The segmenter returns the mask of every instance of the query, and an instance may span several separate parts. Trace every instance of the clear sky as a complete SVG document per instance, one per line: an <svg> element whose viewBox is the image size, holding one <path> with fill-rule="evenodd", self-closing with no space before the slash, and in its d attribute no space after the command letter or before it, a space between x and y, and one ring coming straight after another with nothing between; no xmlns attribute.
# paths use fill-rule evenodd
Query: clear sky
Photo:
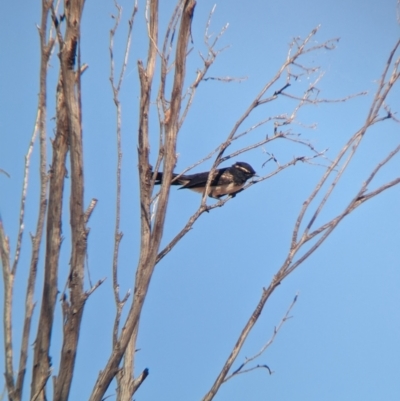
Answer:
<svg viewBox="0 0 400 401"><path fill-rule="evenodd" d="M400 188L393 188L364 205L344 220L327 241L276 290L234 366L256 353L266 343L298 291L299 299L283 329L258 363L267 365L275 372L271 376L261 369L233 379L223 386L215 400L308 400L312 401L381 400L400 400L400 245ZM301 207L324 170L320 166L299 165L248 189L222 207L202 216L193 229L157 267L145 305L138 342L137 372L148 366L150 374L134 398L139 401L200 399L209 389L261 295L287 254L294 222ZM227 136L237 119L285 59L291 38L304 36L321 23L316 43L340 36L336 51L322 50L307 60L322 67L326 74L319 86L322 98L337 98L366 90L369 95L346 102L305 108L298 117L305 124L317 123L315 130L296 125L292 128L333 159L337 151L363 123L388 55L400 35L395 0L322 0L241 1L218 1L210 31L217 32L228 22L229 27L220 44L231 46L219 56L209 76L248 77L244 82L227 84L210 80L201 85L190 114L179 136L177 170L182 170L207 154ZM86 400L110 353L114 306L111 275L115 206L115 114L109 82L108 32L112 26L113 1L87 1L84 12L82 38L82 61L90 65L83 77L83 118L85 157L85 202L95 197L100 201L90 221L89 266L92 280L108 277L105 283L90 297L85 310L71 400ZM10 173L11 179L0 173L0 212L14 251L15 247L24 159L35 120L38 88L39 42L35 24L40 24L40 3L30 1L21 6L11 2L0 3L0 168ZM139 88L136 61L146 56L143 2L139 1L130 59L122 92L123 110L123 208L120 282L122 294L132 287L139 246L139 219L136 146ZM352 198L375 164L400 142L400 126L389 120L372 130L327 207L325 217L334 215ZM23 252L16 282L14 332L15 343L19 345L26 278L30 253L29 233L35 230L38 195L38 151L33 154ZM172 189L163 245L184 225L201 200L196 193ZM213 1L198 1L192 30L194 50L189 57L187 76L189 84L201 64L197 49L204 51L203 32ZM274 168L270 163L262 167L268 156L260 149L241 155L237 160L249 162L260 176ZM70 235L66 218L63 228L65 239L62 249L59 287L62 291L68 271ZM295 103L283 98L272 108L265 107L246 126L277 112L291 112ZM273 153L281 163L305 150L281 143L264 151ZM58 303L51 355L56 375L59 358L61 315ZM49 118L53 117L58 61L55 55L50 66ZM399 175L400 162L399 156L377 178L378 185ZM167 2L162 2L159 21L164 32L171 10ZM119 61L125 37L123 28L116 39L116 57ZM399 87L389 99L394 109L400 105ZM129 1L123 1L124 27L132 6ZM257 135L272 135L272 126L264 126ZM55 121L49 119L48 129L51 136ZM203 171L210 167L210 160L196 170ZM152 119L155 141L157 137L157 123ZM38 283L35 299L40 300L41 287ZM26 383L24 397L27 401L30 381ZM4 360L0 351L0 366L4 372ZM106 394L114 394L114 383ZM0 389L5 384L0 374Z"/></svg>

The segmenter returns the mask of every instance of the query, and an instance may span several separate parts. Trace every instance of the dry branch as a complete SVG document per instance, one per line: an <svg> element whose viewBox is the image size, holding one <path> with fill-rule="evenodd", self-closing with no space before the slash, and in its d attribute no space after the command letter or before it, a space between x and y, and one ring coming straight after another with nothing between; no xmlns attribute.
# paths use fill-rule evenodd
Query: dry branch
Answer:
<svg viewBox="0 0 400 401"><path fill-rule="evenodd" d="M47 190L48 184L46 146L47 136L46 128L47 102L47 74L50 56L54 47L54 40L51 35L53 31L50 29L49 39L46 43L47 27L47 23L50 7L50 2L43 2L42 15L42 21L39 30L41 52L40 81L39 100L38 111L40 116L38 124L40 143L40 193L38 218L35 236L31 236L32 242L32 253L27 286L25 306L25 314L20 355L20 358L16 388L17 399L22 399L22 394L28 354L28 347L31 328L31 323L34 307L33 299L37 273L37 268L39 257L39 252L43 236L43 230L47 205Z"/></svg>
<svg viewBox="0 0 400 401"><path fill-rule="evenodd" d="M274 329L274 331L271 337L258 353L250 357L245 359L245 361L241 364L239 368L238 368L225 378L224 382L239 374L243 374L259 368L267 368L270 374L273 373L267 365L258 365L252 368L242 369L248 364L261 356L265 351L274 341L278 333L284 324L290 317L289 315L295 304L298 298L298 294L296 294L292 302L288 308L284 316L279 323Z"/></svg>
<svg viewBox="0 0 400 401"><path fill-rule="evenodd" d="M203 397L202 401L211 401L214 397L223 383L226 378L231 367L239 353L245 342L250 332L256 323L268 299L275 289L280 283L280 279L278 276L274 276L273 280L267 289L264 289L261 298L256 307L242 331L228 358L221 371L217 377L213 385L207 394Z"/></svg>
<svg viewBox="0 0 400 401"><path fill-rule="evenodd" d="M151 87L154 73L158 39L158 0L152 0L149 7L150 15L148 24L149 34L149 49L146 69L141 62L138 64L141 87L139 134L139 164L141 216L141 252L136 275L134 295L131 308L117 344L105 368L100 374L90 399L92 401L100 401L114 376L118 370L118 366L129 344L131 348L136 337L139 319L156 261L158 247L161 240L169 192L169 186L167 181L162 185L158 207L154 219L153 226L150 219L151 189L150 180L152 172L149 162L149 147L148 114L150 102ZM175 65L175 74L173 88L171 96L171 117L166 127L165 136L165 148L164 171L167 177L171 176L175 163L175 156L177 124L181 102L182 89L185 72L186 51L189 37L195 2L189 0L184 3L178 37ZM132 359L135 352L130 352ZM127 363L123 368L128 369ZM129 374L130 370L125 372Z"/></svg>
<svg viewBox="0 0 400 401"><path fill-rule="evenodd" d="M84 205L84 178L80 88L80 60L79 56L80 40L80 26L84 4L84 0L77 0L66 3L65 15L66 27L64 38L59 55L61 67L61 75L62 87L67 115L67 130L71 170L70 218L72 247L71 251L70 272L68 279L69 297L69 302L63 301L66 312L64 317L63 340L59 370L54 391L55 400L67 400L69 395L72 380L84 306L87 296L83 289L88 230L86 224ZM78 54L78 64L75 68L75 59Z"/></svg>
<svg viewBox="0 0 400 401"><path fill-rule="evenodd" d="M13 365L12 324L12 300L14 277L10 264L10 250L9 241L5 233L2 221L0 217L0 253L2 264L4 288L3 322L4 338L5 362L5 375L7 390L11 400L13 399L15 388Z"/></svg>
<svg viewBox="0 0 400 401"><path fill-rule="evenodd" d="M35 343L32 380L31 389L31 398L37 395L37 399L41 401L46 399L44 384L47 380L50 369L50 356L49 354L51 334L53 326L54 309L58 290L57 288L58 274L58 264L61 241L61 219L62 203L64 184L64 178L66 174L65 161L68 148L67 137L67 117L65 109L65 101L61 87L61 82L58 86L57 111L57 128L55 138L53 142L53 155L50 173L50 180L49 197L47 217L46 240L45 270L44 275L44 284L39 321L39 328ZM50 6L54 12L53 3L50 1ZM48 5L44 0L43 4Z"/></svg>
<svg viewBox="0 0 400 401"><path fill-rule="evenodd" d="M269 297L279 284L314 252L318 249L324 241L344 218L367 200L400 183L400 176L382 185L373 191L367 192L367 185L371 183L378 171L400 152L400 145L388 154L371 172L364 183L349 204L341 213L321 226L310 234L309 232L327 201L331 196L337 184L343 175L349 163L354 157L358 148L368 129L379 122L387 120L390 116L381 117L380 112L388 95L400 77L399 71L400 57L393 62L394 56L400 45L400 41L398 41L391 52L380 81L379 85L363 127L358 130L343 147L326 171L310 196L304 203L294 226L291 245L286 260L274 276L268 288L264 291L257 307L242 331L237 341L216 380L211 388L204 397L202 401L211 401L214 397L223 383L227 380L227 376L247 337L261 313ZM325 195L316 207L314 212L304 231L300 234L300 228L306 212L328 178L333 178L332 184L328 188ZM304 245L319 234L322 234L313 245L304 254L294 261L295 257ZM345 162L337 169L343 158ZM388 74L391 66L392 72Z"/></svg>
<svg viewBox="0 0 400 401"><path fill-rule="evenodd" d="M114 298L116 305L116 314L113 327L113 346L117 346L118 337L118 333L122 310L130 294L129 290L122 300L119 293L118 274L118 263L119 249L123 234L120 230L121 198L121 182L122 150L121 127L121 116L122 110L121 103L119 99L120 92L128 63L134 19L139 7L136 0L135 2L131 16L128 22L128 31L122 66L117 81L115 79L114 54L114 40L116 32L120 24L122 12L122 7L115 1L115 6L117 10L114 27L110 30L110 42L109 46L110 58L110 81L113 93L113 97L116 108L117 120L116 128L117 146L116 192L116 213L114 237L114 247L112 269ZM117 376L118 388L118 393L117 400L124 399L124 395L132 379L130 373L121 371Z"/></svg>
<svg viewBox="0 0 400 401"><path fill-rule="evenodd" d="M231 197L219 201L212 205L206 205L206 199L209 185L214 172L219 164L231 158L260 147L270 142L280 139L284 139L297 143L310 149L313 154L312 156L303 155L294 157L293 159L277 167L273 172L262 177L258 181L253 181L245 186L244 189L256 183L267 179L288 167L294 165L298 162L308 162L317 157L325 157L325 151L317 151L310 142L293 137L289 132L278 131L278 127L292 124L295 120L300 108L309 103L317 104L317 101L312 101L306 102L310 95L311 91L307 91L299 98L299 102L290 114L285 114L269 117L253 125L242 132L238 133L239 129L249 117L256 108L269 102L277 99L282 94L284 90L291 86L289 82L279 89L274 91L273 95L269 97L265 97L267 92L283 75L305 52L312 51L316 51L322 48L333 46L336 40L330 40L319 45L307 47L312 37L318 32L318 27L312 31L308 37L300 42L299 39L292 41L287 58L276 74L261 90L235 124L224 142L202 159L183 171L181 174L185 174L188 170L217 154L210 172L208 182L200 205L197 211L193 214L185 225L157 256L157 262L161 260L180 240L192 227L195 222L202 213L224 205ZM274 135L270 137L266 135L265 139L243 147L236 151L224 156L224 153L233 142L238 140L253 132L258 128L274 120ZM217 53L213 48L224 31L223 29L212 44L208 45L210 58L205 64L207 66L211 65L215 58L213 58ZM302 65L299 68L310 73L310 69ZM209 38L206 33L205 38L206 44ZM327 103L330 99L322 99ZM196 80L195 85L201 81ZM293 55L292 53L294 48L296 48ZM207 24L210 25L210 18Z"/></svg>

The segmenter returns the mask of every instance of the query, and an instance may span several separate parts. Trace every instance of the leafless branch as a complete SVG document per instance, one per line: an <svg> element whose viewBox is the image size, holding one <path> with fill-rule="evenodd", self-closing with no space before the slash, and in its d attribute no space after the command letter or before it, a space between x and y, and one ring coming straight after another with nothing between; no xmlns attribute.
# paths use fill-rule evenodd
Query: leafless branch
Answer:
<svg viewBox="0 0 400 401"><path fill-rule="evenodd" d="M183 1L178 1L171 15L163 42L162 52L160 55L161 62L160 79L160 84L158 92L157 101L160 125L159 146L159 153L155 169L155 174L158 170L163 156L163 144L164 126L168 123L170 116L170 102L166 97L165 91L166 91L167 76L170 69L169 62L173 47L174 40L178 23L182 12L183 5Z"/></svg>
<svg viewBox="0 0 400 401"><path fill-rule="evenodd" d="M202 205L205 205L209 186L213 175L217 167L221 162L224 152L231 144L238 130L251 114L260 104L264 104L270 101L277 99L277 98L282 90L277 92L275 91L273 96L268 98L262 99L267 92L281 77L284 72L292 65L297 62L297 59L307 52L311 51L315 51L322 48L329 47L335 41L328 41L321 44L310 47L307 47L312 38L318 31L319 27L317 27L309 34L307 38L303 40L295 39L290 46L287 58L273 78L265 85L236 123L224 142L220 145L217 156L211 169L205 191L202 200ZM285 123L287 124L293 121L295 115L301 105L300 104ZM285 88L291 84L287 80Z"/></svg>
<svg viewBox="0 0 400 401"><path fill-rule="evenodd" d="M37 387L38 387L37 392L32 395L31 399L32 401L36 401L39 397L40 399L41 394L44 389L49 378L51 374L51 370L49 370L45 376L41 379L41 381Z"/></svg>
<svg viewBox="0 0 400 401"><path fill-rule="evenodd" d="M247 77L234 77L226 76L224 77L209 77L203 78L203 81L214 80L214 81L218 81L226 83L235 82L242 82L248 79Z"/></svg>
<svg viewBox="0 0 400 401"><path fill-rule="evenodd" d="M6 170L0 169L0 173L4 174L5 175L9 178L10 178L10 175L5 171Z"/></svg>
<svg viewBox="0 0 400 401"><path fill-rule="evenodd" d="M400 40L395 46L389 57L388 61L386 65L376 94L373 101L365 123L363 127L353 135L339 153L337 157L323 176L315 188L313 192L304 204L296 223L292 239L292 249L297 240L300 225L309 206L312 201L320 191L323 185L339 163L349 151L347 160L337 174L316 211L308 224L307 230L303 235L307 235L309 229L319 214L351 159L354 155L366 132L369 127L376 123L378 117L379 111L383 104L383 102L389 92L388 89L392 87L395 81L399 78L398 69L398 59L395 63L392 74L387 85L385 85L385 80L395 52L400 44Z"/></svg>
<svg viewBox="0 0 400 401"><path fill-rule="evenodd" d="M223 383L231 367L247 338L252 329L256 323L268 299L275 289L280 283L279 277L275 276L272 281L268 288L264 289L261 298L256 307L254 311L240 334L238 339L221 371L208 393L203 397L202 401L208 401L212 400L218 391L220 387Z"/></svg>
<svg viewBox="0 0 400 401"><path fill-rule="evenodd" d="M267 369L269 373L269 375L271 375L275 372L271 370L268 365L257 365L247 369L242 369L244 365L242 364L239 368L237 372L234 373L237 374L241 374L248 373L255 370L260 369Z"/></svg>
<svg viewBox="0 0 400 401"><path fill-rule="evenodd" d="M400 23L400 0L398 0L397 3L396 14L397 12L397 21L399 25Z"/></svg>
<svg viewBox="0 0 400 401"><path fill-rule="evenodd" d="M2 265L4 289L3 321L4 338L5 362L5 377L8 394L13 394L15 390L15 385L14 381L13 368L12 321L12 300L14 277L10 264L10 250L9 241L5 233L2 221L0 217L0 253Z"/></svg>
<svg viewBox="0 0 400 401"><path fill-rule="evenodd" d="M17 242L14 260L12 271L12 274L15 276L19 258L21 248L22 240L24 229L24 222L25 208L26 198L28 186L28 181L30 169L30 161L38 131L39 130L40 112L41 110L38 109L36 120L33 132L26 156L25 157L24 175L22 192L20 206L19 229L17 238Z"/></svg>
<svg viewBox="0 0 400 401"><path fill-rule="evenodd" d="M148 203L149 189L142 186L148 179L151 170L148 159L148 122L147 117L150 104L150 97L152 82L154 74L156 57L158 52L157 44L158 42L158 0L151 0L146 3L146 18L148 30L148 36L149 44L146 70L139 61L139 76L141 84L141 106L139 128L139 174L141 182L142 235L142 239L150 234L148 223L149 211L147 207ZM123 367L117 377L119 386L118 391L118 400L132 398L133 394L130 393L134 376L134 352L137 333L137 328L133 324L129 329L129 336L125 337L123 351L118 358L124 356ZM136 289L137 283L135 283L135 289L134 296L132 300L133 305L128 315L132 317L134 308L137 307L136 302ZM111 376L107 380L111 379L114 374L113 372L119 363L118 359L114 359L112 363L115 367L111 368L107 373ZM121 337L128 333L122 330ZM115 355L115 354L110 357L109 364ZM136 274L136 282L138 279L138 271ZM121 339L119 339L116 345L120 344ZM117 320L120 318L117 310ZM144 220L146 222L143 227Z"/></svg>
<svg viewBox="0 0 400 401"><path fill-rule="evenodd" d="M296 116L300 108L307 102L303 101L309 96L308 92L305 93L290 115L283 115L267 118L255 124L243 132L237 134L238 129L249 116L254 109L261 105L277 98L291 84L287 83L282 88L274 92L273 96L269 98L262 98L267 90L278 80L285 70L297 60L303 53L308 43L317 31L317 27L301 44L297 41L293 41L298 44L298 51L293 55L289 55L293 48L294 44L290 47L288 58L273 79L265 86L235 125L225 142L200 161L183 171L182 174L206 160L217 152L217 157L210 172L208 186L212 175L219 163L246 152L264 145L279 138L286 139L307 147L315 154L312 156L298 156L283 165L279 165L275 171L263 177L259 180L250 183L243 188L245 189L257 182L267 179L288 167L294 165L298 162L308 162L317 157L324 157L325 151L317 151L310 142L294 137L288 132L276 131L280 125L287 125L293 123ZM275 121L275 128L274 135L242 148L228 155L223 157L224 150L234 141L250 133L256 129L271 121ZM205 212L221 206L231 198L221 200L210 206L206 206L206 197L209 190L205 189L201 204L198 209L190 218L187 223L182 229L160 253L157 258L157 262L163 258L179 241L192 227L195 221ZM330 45L334 40L313 47L314 51L324 47L326 44ZM301 66L306 71L307 67Z"/></svg>
<svg viewBox="0 0 400 401"><path fill-rule="evenodd" d="M46 43L47 27L47 21L51 2L43 2L41 27L39 29L41 52L40 83L38 113L39 114L38 123L40 146L40 193L38 218L35 236L31 236L32 242L32 251L31 260L27 285L25 307L25 316L22 334L22 338L19 367L16 388L17 399L21 400L26 369L28 354L28 347L31 328L31 322L35 305L33 299L36 280L40 246L42 242L45 217L47 206L47 188L48 184L47 165L47 148L46 144L47 140L46 122L47 106L47 73L50 58L54 48L55 41L52 37L52 30L50 27L48 40Z"/></svg>
<svg viewBox="0 0 400 401"><path fill-rule="evenodd" d="M301 100L307 103L313 104L328 103L340 103L345 102L356 97L364 96L368 94L367 90L359 93L349 95L342 98L334 99L319 99L315 98L313 99L301 97L303 98L301 98L295 95L294 95L284 92L280 93L284 96L290 98L294 100Z"/></svg>
<svg viewBox="0 0 400 401"><path fill-rule="evenodd" d="M136 274L134 295L128 317L119 337L118 342L105 368L100 374L89 401L100 401L118 370L118 366L124 354L127 361L124 365L124 374L128 375L128 381L132 378L130 363L133 357L132 347L136 338L139 319L155 264L157 253L161 239L169 194L169 183L167 179L161 186L158 206L152 223L150 210L152 189L151 178L153 173L149 160L149 139L148 114L150 102L151 87L154 73L156 57L158 53L157 45L158 39L158 0L149 0L149 15L148 20L149 48L146 68L141 61L138 65L141 88L139 133L138 137L141 217L141 252ZM179 113L181 107L182 91L185 75L187 47L190 33L195 4L194 0L185 0L182 13L176 50L174 82L172 90L170 108L170 118L165 125L164 156L164 173L166 177L171 177L175 163L176 153L176 142Z"/></svg>
<svg viewBox="0 0 400 401"><path fill-rule="evenodd" d="M65 4L64 10L66 23L65 32L59 53L61 77L61 88L65 105L66 119L65 134L67 135L71 170L70 174L71 180L70 209L71 247L70 272L67 283L69 291L69 303L64 299L63 306L67 309L63 324L63 340L58 374L54 391L55 399L68 399L74 370L79 336L85 302L87 298L84 289L84 276L87 247L87 240L89 231L86 227L84 206L84 176L82 130L81 97L80 82L81 78L80 43L80 31L84 0L74 0Z"/></svg>
<svg viewBox="0 0 400 401"><path fill-rule="evenodd" d="M87 291L86 291L84 296L86 300L106 279L104 278L100 280L99 280Z"/></svg>
<svg viewBox="0 0 400 401"><path fill-rule="evenodd" d="M400 183L400 176L382 185L376 190L366 193L367 185L371 183L377 172L393 158L400 150L400 145L387 155L372 171L356 195L346 208L338 215L310 234L309 231L346 169L350 161L355 155L357 149L369 128L379 122L387 120L390 116L381 117L379 113L384 106L387 96L400 76L398 69L400 62L400 57L393 62L394 56L400 45L400 40L395 45L389 57L368 114L363 127L359 129L343 147L326 171L310 196L303 205L293 230L292 241L286 260L273 278L268 288L264 290L259 303L239 336L237 341L212 387L204 397L202 401L211 401L225 380L247 337L261 313L269 297L283 279L302 263L318 248L337 226L342 219L367 200L389 188ZM328 188L323 198L316 207L312 216L302 234L298 233L306 211L317 194L322 188L327 179L334 175L332 183ZM322 232L320 237L304 254L294 261L295 256L311 238ZM229 145L233 135L221 146L219 157ZM296 41L294 46L298 49L302 47L304 42ZM345 160L341 167L337 169L341 160ZM391 66L393 71L388 74Z"/></svg>
<svg viewBox="0 0 400 401"><path fill-rule="evenodd" d="M356 195L346 208L337 216L305 236L303 234L302 242L297 243L301 246L323 232L324 233L322 237L301 257L290 265L290 266L285 273L285 276L289 274L314 252L330 234L343 218L352 212L363 203L368 200L386 190L400 183L400 177L393 180L382 185L375 190L367 192L367 186L372 180L378 171L391 160L394 156L400 152L400 144L384 159L377 165Z"/></svg>
<svg viewBox="0 0 400 401"><path fill-rule="evenodd" d="M276 174L283 169L300 161L304 162L308 162L313 158L323 156L325 151L321 152L314 149L313 145L307 141L293 137L288 133L279 132L270 138L268 137L261 141L238 150L225 157L220 157L220 162L224 161L230 158L250 150L261 146L275 139L282 138L301 144L310 148L314 155L313 157L299 156L294 158L289 162L282 166L279 166L278 169L271 174L261 178L259 181L264 180ZM273 119L282 119L282 123L277 122L276 126L288 124L292 123L296 114L304 103L308 94L307 92L299 99L301 103L297 106L290 116L281 116L267 119L256 124L242 133L235 136L230 136L223 146L228 143L241 137ZM221 201L211 207L204 207L205 203L202 203L203 208L201 208L193 215L185 226L164 250L160 252L157 260L159 260L169 252L173 247L190 229L199 216L206 210L208 211L215 207L219 207L221 205ZM262 100L253 102L252 109L264 103L265 99ZM273 98L275 98L290 84L286 84L285 87L278 91L275 91ZM205 160L221 149L221 147L211 153L201 161ZM245 188L256 183L254 182L248 184ZM317 48L322 48L323 44L316 47ZM324 99L324 101L329 102L329 99ZM261 99L262 94L257 97ZM184 170L183 174L190 168ZM205 198L203 198L203 202L205 202ZM302 68L306 69L303 65ZM292 63L293 61L289 58Z"/></svg>
<svg viewBox="0 0 400 401"><path fill-rule="evenodd" d="M85 219L85 223L87 223L88 222L90 218L92 213L93 213L94 209L95 208L98 201L97 199L93 198L90 203L87 209L86 210L84 215Z"/></svg>
<svg viewBox="0 0 400 401"><path fill-rule="evenodd" d="M209 15L206 26L204 37L204 42L207 48L207 56L203 56L200 52L200 56L203 62L203 68L197 71L197 75L195 79L190 86L188 90L188 94L189 96L185 107L179 122L179 128L182 126L191 107L198 87L201 81L206 81L205 76L210 68L214 63L218 55L228 47L221 48L223 49L216 50L216 46L218 42L224 34L230 24L225 25L211 43L210 40L212 36L209 32L210 27L212 18L216 8L215 4ZM241 80L239 79L226 79L219 79L225 82L231 82L235 80ZM212 77L207 79L213 79Z"/></svg>
<svg viewBox="0 0 400 401"><path fill-rule="evenodd" d="M121 86L123 82L124 75L127 67L130 50L134 20L138 10L138 5L136 0L129 21L124 57L117 84L115 82L114 51L114 38L121 21L122 8L115 0L115 6L117 10L114 27L110 30L110 42L109 46L110 58L110 81L113 93L113 97L116 108L117 120L116 128L117 150L116 187L116 212L114 238L114 247L112 269L114 298L116 305L116 314L113 327L113 346L117 346L119 325L123 308L129 296L130 290L122 301L120 298L118 279L118 265L119 247L124 234L120 230L121 200L121 185L122 151L121 126L121 114L122 110L119 98ZM118 400L129 387L131 376L129 372L124 375L121 374L116 376L118 384Z"/></svg>
<svg viewBox="0 0 400 401"><path fill-rule="evenodd" d="M133 395L144 381L148 375L149 374L149 370L147 368L142 371L142 373L133 381L132 385L131 392Z"/></svg>
<svg viewBox="0 0 400 401"><path fill-rule="evenodd" d="M117 142L117 159L116 182L117 186L116 191L116 217L114 239L114 244L113 265L112 269L113 273L113 287L115 300L117 307L116 318L115 318L113 334L113 344L116 344L119 322L123 307L129 294L129 292L123 301L120 300L118 280L118 262L119 248L123 235L120 231L121 197L121 177L122 155L121 124L121 104L119 98L120 91L124 76L127 67L132 36L133 23L138 10L138 5L136 0L128 23L129 24L123 62L117 83L115 83L114 50L114 40L116 32L120 24L122 13L122 8L115 0L115 6L117 10L114 27L110 30L110 42L109 46L110 58L110 81L112 88L114 102L116 106L117 122L116 130Z"/></svg>
<svg viewBox="0 0 400 401"><path fill-rule="evenodd" d="M279 323L274 329L274 331L271 337L263 347L262 347L260 351L251 357L245 359L245 361L233 372L225 378L224 382L239 374L243 374L258 368L267 368L270 374L272 374L272 372L267 365L258 365L254 367L247 369L242 369L247 365L254 360L261 356L265 351L274 341L278 333L284 324L290 317L289 315L296 302L298 298L298 292L294 298L292 302L286 312L284 316Z"/></svg>
<svg viewBox="0 0 400 401"><path fill-rule="evenodd" d="M128 29L123 62L119 75L118 79L115 85L114 48L114 40L116 32L119 26L122 14L122 8L120 4L115 0L114 4L117 10L117 16L113 18L115 18L115 22L114 26L110 31L110 41L109 45L110 59L110 80L114 96L114 102L118 100L119 94L128 63L129 56L132 37L132 31L135 17L137 13L138 9L138 5L137 0L135 0L131 16L128 22Z"/></svg>
<svg viewBox="0 0 400 401"><path fill-rule="evenodd" d="M232 199L232 195L227 197L219 200L215 203L210 205L201 205L196 211L189 219L185 225L176 235L159 253L157 257L157 263L171 251L179 242L192 228L194 224L197 220L204 212L208 212L214 209L223 206L227 202ZM278 165L278 167L272 172L266 175L261 177L257 180L251 181L242 188L245 190L251 186L258 183L268 179L284 170L289 167L294 165L299 162L308 163L313 159L321 156L323 154L317 154L310 157L303 156L294 158L288 162L282 165Z"/></svg>

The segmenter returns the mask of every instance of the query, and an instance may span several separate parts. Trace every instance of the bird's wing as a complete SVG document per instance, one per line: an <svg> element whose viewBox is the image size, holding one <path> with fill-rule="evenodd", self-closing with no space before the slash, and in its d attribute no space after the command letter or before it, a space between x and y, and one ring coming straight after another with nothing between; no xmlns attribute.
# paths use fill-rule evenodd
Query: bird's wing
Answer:
<svg viewBox="0 0 400 401"><path fill-rule="evenodd" d="M206 186L207 180L208 180L209 172L204 172L191 175L181 176L178 180L184 185L180 189L202 188ZM211 180L210 186L216 186L219 181L221 176L228 168L224 168L216 170L216 174L212 181Z"/></svg>

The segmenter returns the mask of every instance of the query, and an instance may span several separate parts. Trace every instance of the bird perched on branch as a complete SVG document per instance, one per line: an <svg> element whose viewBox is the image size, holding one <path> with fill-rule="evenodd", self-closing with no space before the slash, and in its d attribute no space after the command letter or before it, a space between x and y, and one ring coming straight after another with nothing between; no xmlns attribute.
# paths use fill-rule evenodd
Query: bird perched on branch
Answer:
<svg viewBox="0 0 400 401"><path fill-rule="evenodd" d="M247 181L254 176L257 176L255 171L248 163L242 162L237 162L230 167L218 169L215 170L209 186L208 195L213 198L219 198L225 195L229 195L234 196L241 191ZM185 175L180 175L173 173L171 183L171 185L181 185L181 189L189 189L200 193L204 193L210 171L198 173ZM163 177L163 173L158 171L155 183L157 185L161 184Z"/></svg>

